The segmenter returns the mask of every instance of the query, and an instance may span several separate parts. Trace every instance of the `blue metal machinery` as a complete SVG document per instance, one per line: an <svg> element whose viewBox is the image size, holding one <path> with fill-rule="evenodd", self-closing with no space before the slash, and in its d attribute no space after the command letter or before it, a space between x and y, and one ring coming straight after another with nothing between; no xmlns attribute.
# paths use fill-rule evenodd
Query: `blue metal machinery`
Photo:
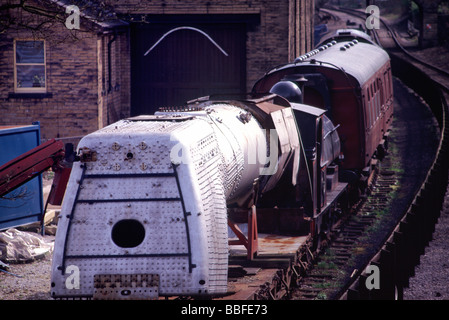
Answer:
<svg viewBox="0 0 449 320"><path fill-rule="evenodd" d="M41 221L42 215L44 210L42 180L41 174L17 188L13 190L0 198L0 230L34 222ZM0 126L0 166L32 149L40 145L40 123L34 121L32 125L10 126Z"/></svg>

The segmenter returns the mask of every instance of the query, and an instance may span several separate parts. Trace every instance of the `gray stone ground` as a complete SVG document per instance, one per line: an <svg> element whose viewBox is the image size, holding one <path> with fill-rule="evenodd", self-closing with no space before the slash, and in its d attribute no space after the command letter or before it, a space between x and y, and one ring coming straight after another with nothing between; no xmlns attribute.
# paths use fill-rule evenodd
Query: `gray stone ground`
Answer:
<svg viewBox="0 0 449 320"><path fill-rule="evenodd" d="M435 227L435 231L433 235L433 239L425 250L425 254L421 256L420 263L415 269L415 276L410 279L409 288L404 289L404 300L449 300L449 189L445 197L445 201L438 223Z"/></svg>

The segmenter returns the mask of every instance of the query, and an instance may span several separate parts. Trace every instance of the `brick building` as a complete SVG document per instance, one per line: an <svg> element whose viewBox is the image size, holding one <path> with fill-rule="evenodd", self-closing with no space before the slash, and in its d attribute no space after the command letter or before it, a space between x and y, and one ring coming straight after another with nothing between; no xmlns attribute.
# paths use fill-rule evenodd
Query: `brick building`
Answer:
<svg viewBox="0 0 449 320"><path fill-rule="evenodd" d="M265 0L218 0L214 1L196 0L155 0L151 1L131 0L110 0L99 3L92 1L27 0L26 2L49 12L60 11L64 19L59 23L54 23L50 29L37 31L29 28L9 28L0 34L0 125L17 124L29 124L34 121L41 121L42 139L74 137L81 136L127 116L154 112L158 107L179 105L186 101L203 95L243 93L249 91L256 80L272 67L286 62L311 49L313 44L314 1L308 0L269 1ZM72 11L65 12L66 6L73 4L80 6L80 29L70 29L63 23ZM0 14L12 16L20 14L22 19L33 13L12 9ZM34 14L33 21L37 26L44 17ZM86 4L96 4L87 9Z"/></svg>

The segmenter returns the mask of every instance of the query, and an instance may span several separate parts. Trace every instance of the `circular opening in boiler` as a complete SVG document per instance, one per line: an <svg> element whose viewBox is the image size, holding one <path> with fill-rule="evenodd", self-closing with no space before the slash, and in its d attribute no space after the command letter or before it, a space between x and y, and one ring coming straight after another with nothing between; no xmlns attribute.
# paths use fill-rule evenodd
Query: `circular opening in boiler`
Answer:
<svg viewBox="0 0 449 320"><path fill-rule="evenodd" d="M113 227L112 230L112 239L115 244L120 247L125 248L130 248L135 247L142 243L144 239L145 235L145 229L143 225L139 221L131 219L119 220Z"/></svg>

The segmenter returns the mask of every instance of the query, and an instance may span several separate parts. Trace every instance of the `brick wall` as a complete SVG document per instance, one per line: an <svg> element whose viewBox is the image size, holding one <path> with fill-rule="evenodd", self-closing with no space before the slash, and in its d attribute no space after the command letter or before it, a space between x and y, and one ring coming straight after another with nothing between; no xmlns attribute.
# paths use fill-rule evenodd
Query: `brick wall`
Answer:
<svg viewBox="0 0 449 320"><path fill-rule="evenodd" d="M289 7L289 61L293 60L297 57L313 49L313 42L315 5L315 1L301 0L289 0Z"/></svg>
<svg viewBox="0 0 449 320"><path fill-rule="evenodd" d="M81 31L68 30L62 23L53 23L50 30L43 29L38 32L27 29L11 30L0 35L0 125L13 124L28 125L35 121L41 121L41 139L81 137L119 119L129 116L130 104L130 82L129 41L127 31L118 33L110 46L111 51L110 62L108 54L108 42L112 40L114 34L100 34L90 27L81 25ZM14 40L24 40L26 39L45 40L46 52L46 62L47 94L14 93ZM64 140L68 142L77 142L79 138ZM109 87L109 63L111 67L111 79Z"/></svg>
<svg viewBox="0 0 449 320"><path fill-rule="evenodd" d="M34 121L40 121L42 138L47 139L58 137L68 137L84 135L98 128L97 121L97 89L98 81L97 77L96 34L86 33L78 33L79 40L66 38L68 30L63 25L55 24L52 28L53 32L49 35L35 34L27 30L22 30L0 34L0 124L30 124ZM46 65L47 93L43 95L15 94L14 89L14 39L19 40L30 39L45 40L46 50Z"/></svg>
<svg viewBox="0 0 449 320"><path fill-rule="evenodd" d="M98 55L98 109L99 113L98 124L100 128L126 117L130 117L130 96L131 92L130 85L130 61L129 38L128 32L122 32L115 35L113 33L102 36L98 41L97 53ZM109 77L109 69L111 72L111 77ZM110 49L110 55L107 53Z"/></svg>

